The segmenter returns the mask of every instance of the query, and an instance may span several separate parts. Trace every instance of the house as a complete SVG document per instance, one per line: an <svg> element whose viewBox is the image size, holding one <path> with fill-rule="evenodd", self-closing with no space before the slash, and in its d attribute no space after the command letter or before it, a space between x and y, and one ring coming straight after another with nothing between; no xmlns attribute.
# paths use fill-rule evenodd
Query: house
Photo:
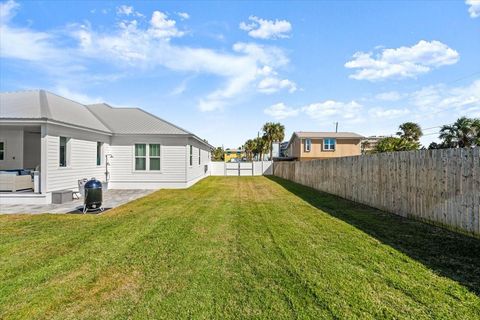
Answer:
<svg viewBox="0 0 480 320"><path fill-rule="evenodd" d="M367 154L371 153L375 150L376 146L380 140L386 138L386 136L370 136L363 138L361 142L361 150L362 154Z"/></svg>
<svg viewBox="0 0 480 320"><path fill-rule="evenodd" d="M303 132L299 131L293 133L289 141L287 149L288 157L300 160L326 159L330 158L339 157L361 155L361 140L364 136L350 132Z"/></svg>
<svg viewBox="0 0 480 320"><path fill-rule="evenodd" d="M287 141L283 141L285 142L281 142L279 146L280 150L280 155L279 157L283 158L288 156L288 146L289 142Z"/></svg>
<svg viewBox="0 0 480 320"><path fill-rule="evenodd" d="M78 190L78 179L95 177L108 184L108 188L122 189L187 188L209 174L210 153L212 146L194 134L145 111L137 108L115 108L103 103L87 106L43 90L0 93L0 172L0 203L51 203L51 192L66 189ZM16 184L25 189L26 183L24 176L29 174L35 178L29 183L35 192L11 192L20 190ZM18 176L12 179L12 174Z"/></svg>
<svg viewBox="0 0 480 320"><path fill-rule="evenodd" d="M239 161L246 157L246 154L244 150L240 149L231 149L227 148L224 152L224 162L233 162L238 160Z"/></svg>

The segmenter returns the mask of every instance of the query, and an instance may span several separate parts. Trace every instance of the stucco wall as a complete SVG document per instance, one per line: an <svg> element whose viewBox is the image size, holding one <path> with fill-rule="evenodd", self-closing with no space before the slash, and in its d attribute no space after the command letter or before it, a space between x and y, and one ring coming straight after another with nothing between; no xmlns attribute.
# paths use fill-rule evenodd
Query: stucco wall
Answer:
<svg viewBox="0 0 480 320"><path fill-rule="evenodd" d="M304 139L301 143L300 154L300 160L308 160L309 158L316 159L325 159L339 157L351 156L360 155L361 153L360 139L336 139L336 146L335 150L323 150L323 139L312 139L311 152L305 152L304 145Z"/></svg>

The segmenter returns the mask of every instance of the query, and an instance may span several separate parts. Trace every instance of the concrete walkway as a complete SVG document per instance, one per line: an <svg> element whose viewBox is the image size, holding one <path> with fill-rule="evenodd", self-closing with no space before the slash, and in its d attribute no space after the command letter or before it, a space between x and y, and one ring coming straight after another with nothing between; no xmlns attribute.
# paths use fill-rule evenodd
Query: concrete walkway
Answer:
<svg viewBox="0 0 480 320"><path fill-rule="evenodd" d="M81 213L78 210L83 208L83 198L62 204L34 205L28 204L2 204L0 208L0 214L29 214L52 213ZM157 190L109 190L103 194L103 207L107 209L114 208L131 201L147 195Z"/></svg>

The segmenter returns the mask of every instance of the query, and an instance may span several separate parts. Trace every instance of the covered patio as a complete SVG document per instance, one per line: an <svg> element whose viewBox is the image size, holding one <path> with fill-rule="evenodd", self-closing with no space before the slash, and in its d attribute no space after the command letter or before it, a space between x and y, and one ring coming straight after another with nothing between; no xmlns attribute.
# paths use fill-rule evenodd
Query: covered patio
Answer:
<svg viewBox="0 0 480 320"><path fill-rule="evenodd" d="M1 125L0 131L0 203L4 203L9 198L33 198L38 198L41 191L40 179L41 175L41 139L42 134L41 125L36 124L24 125L13 125Z"/></svg>

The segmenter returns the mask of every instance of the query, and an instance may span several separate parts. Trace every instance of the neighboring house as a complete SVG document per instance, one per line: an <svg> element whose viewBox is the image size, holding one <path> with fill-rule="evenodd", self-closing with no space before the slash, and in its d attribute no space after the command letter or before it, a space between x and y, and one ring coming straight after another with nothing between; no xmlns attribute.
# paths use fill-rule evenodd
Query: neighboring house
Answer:
<svg viewBox="0 0 480 320"><path fill-rule="evenodd" d="M13 170L19 175L27 169L34 170L40 179L36 192L8 193L4 192L0 193L0 203L14 203L19 200L32 203L49 203L51 199L51 192L66 189L78 189L78 179L94 177L104 182L108 182L108 187L114 189L137 189L182 188L188 187L209 174L210 153L212 146L193 134L179 127L138 108L114 108L106 104L84 105L43 90L0 93L0 171ZM2 189L8 189L8 181L3 179Z"/></svg>
<svg viewBox="0 0 480 320"><path fill-rule="evenodd" d="M361 146L360 141L364 137L356 133L346 132L294 132L290 140L289 141L287 149L289 157L301 160L325 159L337 157L352 156L361 154Z"/></svg>
<svg viewBox="0 0 480 320"><path fill-rule="evenodd" d="M279 146L280 148L280 156L281 158L288 157L288 146L289 142L287 141L283 141L285 142L281 142Z"/></svg>
<svg viewBox="0 0 480 320"><path fill-rule="evenodd" d="M361 144L361 153L364 154L368 154L374 151L378 143L381 139L386 138L386 136L370 136L362 139Z"/></svg>
<svg viewBox="0 0 480 320"><path fill-rule="evenodd" d="M224 152L224 162L230 162L234 161L241 160L246 157L246 154L244 150L238 149L229 149L227 148Z"/></svg>

